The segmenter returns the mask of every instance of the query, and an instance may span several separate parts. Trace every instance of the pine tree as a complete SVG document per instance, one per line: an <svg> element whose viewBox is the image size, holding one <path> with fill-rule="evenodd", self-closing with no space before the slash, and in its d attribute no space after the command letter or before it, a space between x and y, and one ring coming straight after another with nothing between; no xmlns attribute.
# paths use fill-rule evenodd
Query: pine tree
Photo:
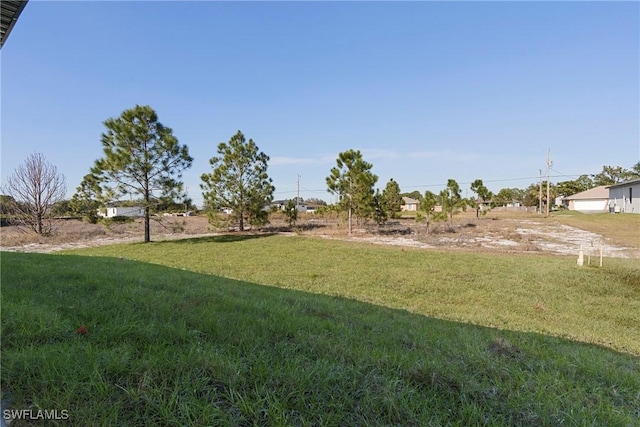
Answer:
<svg viewBox="0 0 640 427"><path fill-rule="evenodd" d="M351 149L344 152L340 152L336 161L337 165L331 169L331 173L326 179L329 192L339 197L338 207L348 212L348 230L350 235L352 231L352 216L363 220L369 217L374 213L373 198L374 192L373 187L377 181L378 177L371 172L372 164L364 161L361 152Z"/></svg>
<svg viewBox="0 0 640 427"><path fill-rule="evenodd" d="M226 143L219 143L217 150L219 156L210 158L210 163L213 169L211 173L202 174L201 178L203 182L201 186L205 203L209 206L215 208L228 208L232 210L231 216L237 223L240 231L244 230L245 220L254 225L261 225L267 222L268 212L264 209L273 199L274 188L267 172L269 157L259 149L252 139L247 142L243 133L239 131Z"/></svg>
<svg viewBox="0 0 640 427"><path fill-rule="evenodd" d="M403 202L402 198L400 194L400 188L397 182L395 182L392 177L387 183L381 195L382 199L382 204L387 216L392 218L396 218L398 213L401 211L401 207Z"/></svg>
<svg viewBox="0 0 640 427"><path fill-rule="evenodd" d="M179 181L183 171L191 166L193 159L189 156L187 145L181 145L173 134L172 129L161 124L155 111L149 106L137 106L124 111L120 117L107 119L104 124L107 130L101 135L104 157L96 160L91 172L86 176L78 190L78 199L82 198L81 192L93 191L102 204L117 201L124 196L137 195L142 201L144 212L144 242L150 242L150 208L160 199L171 197L179 197L183 184Z"/></svg>

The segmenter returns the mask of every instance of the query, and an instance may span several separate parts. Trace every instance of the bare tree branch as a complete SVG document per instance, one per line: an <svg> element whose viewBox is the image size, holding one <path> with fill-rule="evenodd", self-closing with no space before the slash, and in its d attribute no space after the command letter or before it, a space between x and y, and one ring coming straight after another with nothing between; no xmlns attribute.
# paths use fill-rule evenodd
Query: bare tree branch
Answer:
<svg viewBox="0 0 640 427"><path fill-rule="evenodd" d="M53 228L53 220L50 208L56 203L64 199L66 192L66 180L56 167L47 161L42 153L33 153L8 178L3 191L14 199L16 203L12 221L23 230L29 230L39 234L50 234Z"/></svg>

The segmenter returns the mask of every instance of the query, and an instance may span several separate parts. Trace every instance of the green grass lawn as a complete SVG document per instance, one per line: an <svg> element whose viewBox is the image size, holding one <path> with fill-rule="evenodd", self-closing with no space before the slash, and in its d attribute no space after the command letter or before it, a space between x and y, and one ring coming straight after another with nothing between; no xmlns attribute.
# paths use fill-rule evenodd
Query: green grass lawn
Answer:
<svg viewBox="0 0 640 427"><path fill-rule="evenodd" d="M201 239L95 248L62 255L2 253L2 354L1 389L13 408L69 410L70 425L329 425L637 425L640 421L640 342L640 267L631 260L605 260L604 268L577 267L572 257L516 256L411 250L291 236L221 236ZM87 336L75 331L86 324Z"/></svg>
<svg viewBox="0 0 640 427"><path fill-rule="evenodd" d="M307 237L272 235L223 235L166 242L98 247L77 252L89 255L116 256L261 284L322 294L345 297L434 317L501 328L545 333L608 346L618 350L640 355L639 325L640 321L640 265L637 260L605 259L603 268L577 266L575 257L537 255L527 256L399 248Z"/></svg>

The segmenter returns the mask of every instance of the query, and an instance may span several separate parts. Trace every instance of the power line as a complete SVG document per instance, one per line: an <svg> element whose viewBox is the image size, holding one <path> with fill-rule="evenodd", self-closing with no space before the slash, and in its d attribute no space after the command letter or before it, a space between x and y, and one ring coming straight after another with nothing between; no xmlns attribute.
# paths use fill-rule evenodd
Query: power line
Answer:
<svg viewBox="0 0 640 427"><path fill-rule="evenodd" d="M538 182L540 178L539 176L523 176L525 177L506 178L483 180L483 184L492 183L508 182L530 180L534 183ZM414 189L434 187L446 187L447 184L443 182L444 183L408 185L403 185L401 189ZM594 175L590 174L573 175L565 174L550 167L550 171L554 171L555 175L548 174L548 178L577 178L584 175ZM301 185L299 188L305 192L314 193L326 193L328 189L313 189L307 188ZM274 192L274 194L296 194L296 190L283 190ZM457 182L461 185L469 185L473 183L473 181Z"/></svg>
<svg viewBox="0 0 640 427"><path fill-rule="evenodd" d="M511 178L507 178L488 180L483 180L484 183L492 183L516 181L528 180L532 180L537 183L539 176L529 176L527 177ZM433 187L446 187L447 183L439 183L437 184L430 184L408 185L403 185L401 189L409 189ZM323 193L328 191L325 189L311 189L301 186L301 189L306 192L319 193ZM283 194L288 193L295 194L297 190L283 190L274 192L274 194ZM572 177L577 177L580 175L550 175L549 178ZM474 181L466 181L464 182L459 182L460 185L470 185Z"/></svg>

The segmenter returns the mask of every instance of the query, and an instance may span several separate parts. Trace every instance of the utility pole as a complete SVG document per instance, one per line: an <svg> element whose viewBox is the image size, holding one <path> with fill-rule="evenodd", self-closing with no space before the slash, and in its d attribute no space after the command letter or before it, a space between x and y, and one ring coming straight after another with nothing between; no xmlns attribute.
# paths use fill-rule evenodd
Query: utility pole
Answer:
<svg viewBox="0 0 640 427"><path fill-rule="evenodd" d="M552 164L552 162L550 159L550 150L548 150L547 155L546 165L547 167L546 172L547 186L546 191L547 189L546 217L550 216L549 215L550 199L550 186L549 182L550 172L550 168Z"/></svg>
<svg viewBox="0 0 640 427"><path fill-rule="evenodd" d="M299 174L297 174L297 194L296 205L300 204L301 203L300 198L300 179L301 175Z"/></svg>
<svg viewBox="0 0 640 427"><path fill-rule="evenodd" d="M543 170L539 169L539 203L538 214L541 215L542 213L542 171Z"/></svg>
<svg viewBox="0 0 640 427"><path fill-rule="evenodd" d="M188 205L187 200L188 202L188 196L189 188L187 185L185 188L184 200L185 210L185 215L188 210Z"/></svg>

